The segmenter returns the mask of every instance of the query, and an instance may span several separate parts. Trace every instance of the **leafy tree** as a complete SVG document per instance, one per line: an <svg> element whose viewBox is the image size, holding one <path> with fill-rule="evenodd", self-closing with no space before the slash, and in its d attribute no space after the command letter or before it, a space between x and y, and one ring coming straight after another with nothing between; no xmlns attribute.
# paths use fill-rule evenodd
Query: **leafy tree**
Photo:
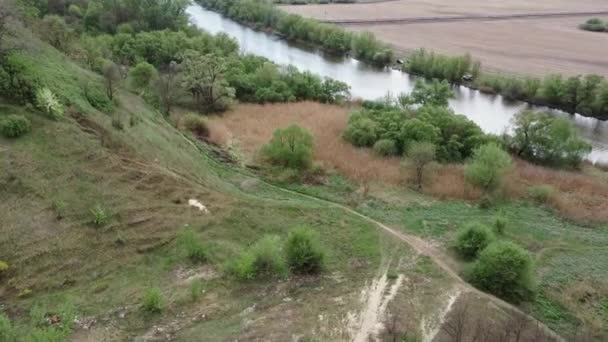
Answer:
<svg viewBox="0 0 608 342"><path fill-rule="evenodd" d="M47 15L42 20L40 29L42 33L43 31L42 37L50 44L56 48L62 51L67 51L67 50L72 39L73 35L71 30L63 18L57 15Z"/></svg>
<svg viewBox="0 0 608 342"><path fill-rule="evenodd" d="M121 79L120 71L118 66L114 63L109 61L103 66L103 74L106 93L109 99L113 101L116 90Z"/></svg>
<svg viewBox="0 0 608 342"><path fill-rule="evenodd" d="M311 228L302 227L294 230L290 233L287 239L285 249L287 258L287 262L289 266L293 271L301 273L318 273L323 269L325 261L325 252L321 246L318 235Z"/></svg>
<svg viewBox="0 0 608 342"><path fill-rule="evenodd" d="M436 159L436 149L435 145L429 142L413 142L409 147L407 151L407 155L411 162L415 170L416 178L416 183L419 190L422 189L423 180L425 168Z"/></svg>
<svg viewBox="0 0 608 342"><path fill-rule="evenodd" d="M132 83L134 87L141 90L148 88L152 80L156 77L157 73L156 69L150 64L146 62L142 62L137 64L134 68L131 69L129 73L131 77Z"/></svg>
<svg viewBox="0 0 608 342"><path fill-rule="evenodd" d="M272 164L295 169L306 169L310 167L312 163L313 143L313 137L308 131L296 125L292 125L286 128L275 130L272 138L268 144L264 145L261 152L264 157Z"/></svg>
<svg viewBox="0 0 608 342"><path fill-rule="evenodd" d="M523 111L514 117L514 135L512 141L513 147L519 155L526 159L550 165L576 167L582 162L583 158L591 149L590 145L580 138L576 129L570 122L564 119L551 117L547 114L528 111Z"/></svg>
<svg viewBox="0 0 608 342"><path fill-rule="evenodd" d="M414 118L404 122L401 127L401 130L399 136L399 140L403 151L407 151L412 143L421 142L436 143L439 138L440 130L431 124L416 118Z"/></svg>
<svg viewBox="0 0 608 342"><path fill-rule="evenodd" d="M464 258L469 259L473 259L494 240L494 236L489 228L484 225L477 223L473 224L470 224L461 229L457 234L455 247L460 255Z"/></svg>
<svg viewBox="0 0 608 342"><path fill-rule="evenodd" d="M517 302L531 298L534 292L533 269L533 263L532 259L528 253L520 247L510 242L501 241L492 243L481 252L478 260L474 265L469 276L471 282L477 287L504 299Z"/></svg>
<svg viewBox="0 0 608 342"><path fill-rule="evenodd" d="M370 147L378 140L378 124L373 120L363 116L362 114L354 113L350 118L346 129L343 134L343 137L354 145L360 147Z"/></svg>
<svg viewBox="0 0 608 342"><path fill-rule="evenodd" d="M183 85L192 95L195 100L202 110L209 111L222 111L226 108L235 95L234 89L230 87L225 78L225 74L227 67L226 61L221 57L210 55L201 55L193 51L189 51L184 54L183 71Z"/></svg>
<svg viewBox="0 0 608 342"><path fill-rule="evenodd" d="M161 108L166 115L170 114L171 111L181 92L181 88L180 87L181 81L178 75L178 68L177 63L171 62L165 72L160 74L155 83L155 87L160 100Z"/></svg>
<svg viewBox="0 0 608 342"><path fill-rule="evenodd" d="M414 89L411 94L411 101L415 104L447 107L450 99L454 98L454 93L447 81L441 81L434 79L430 83L426 83L420 80L416 82Z"/></svg>
<svg viewBox="0 0 608 342"><path fill-rule="evenodd" d="M373 148L376 153L381 156L386 156L393 155L397 153L397 148L396 143L394 140L388 139L379 139L373 146Z"/></svg>
<svg viewBox="0 0 608 342"><path fill-rule="evenodd" d="M501 185L503 176L507 169L512 165L511 156L496 144L491 143L483 145L476 149L472 158L465 168L465 177L468 182L483 189L487 193L494 191Z"/></svg>

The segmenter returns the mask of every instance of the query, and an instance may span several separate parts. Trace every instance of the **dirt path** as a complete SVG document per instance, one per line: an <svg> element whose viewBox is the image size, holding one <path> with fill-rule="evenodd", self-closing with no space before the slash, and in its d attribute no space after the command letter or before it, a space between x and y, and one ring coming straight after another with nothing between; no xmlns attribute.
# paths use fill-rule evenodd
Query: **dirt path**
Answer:
<svg viewBox="0 0 608 342"><path fill-rule="evenodd" d="M426 23L448 22L465 21L494 21L501 20L524 19L543 19L552 18L575 17L587 17L608 15L608 11L589 11L585 12L563 12L541 13L523 13L515 14L493 15L476 15L454 16L430 16L416 17L394 18L372 19L346 19L318 20L325 23L342 24L355 25L359 24L364 25L399 24L417 23L415 24Z"/></svg>

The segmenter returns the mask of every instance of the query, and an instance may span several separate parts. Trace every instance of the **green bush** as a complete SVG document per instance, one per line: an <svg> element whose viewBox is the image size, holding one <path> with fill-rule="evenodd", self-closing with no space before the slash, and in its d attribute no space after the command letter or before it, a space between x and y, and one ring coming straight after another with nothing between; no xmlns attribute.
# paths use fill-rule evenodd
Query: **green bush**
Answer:
<svg viewBox="0 0 608 342"><path fill-rule="evenodd" d="M118 117L113 117L111 123L113 128L114 128L117 130L124 130L124 125L120 118Z"/></svg>
<svg viewBox="0 0 608 342"><path fill-rule="evenodd" d="M296 125L292 125L286 128L275 130L270 142L263 146L261 151L264 158L271 164L294 169L307 169L312 165L313 143L313 137L307 130Z"/></svg>
<svg viewBox="0 0 608 342"><path fill-rule="evenodd" d="M92 221L94 225L99 227L104 225L108 222L109 216L105 209L100 205L97 205L91 209Z"/></svg>
<svg viewBox="0 0 608 342"><path fill-rule="evenodd" d="M16 341L17 336L17 332L15 328L13 326L10 319L2 312L0 312L0 341L2 341L11 342Z"/></svg>
<svg viewBox="0 0 608 342"><path fill-rule="evenodd" d="M498 235L504 235L506 231L506 229L509 223L507 218L501 215L499 215L495 217L494 222L493 229L494 227L494 232Z"/></svg>
<svg viewBox="0 0 608 342"><path fill-rule="evenodd" d="M473 224L470 224L460 230L457 235L455 247L461 256L466 259L473 259L494 240L494 236L490 230L484 225L477 223Z"/></svg>
<svg viewBox="0 0 608 342"><path fill-rule="evenodd" d="M9 267L8 263L4 262L5 261L0 260L0 277L4 274L9 270Z"/></svg>
<svg viewBox="0 0 608 342"><path fill-rule="evenodd" d="M283 256L280 240L277 236L265 236L229 263L227 267L228 273L238 279L243 281L247 280L260 279L281 278L287 275L288 269Z"/></svg>
<svg viewBox="0 0 608 342"><path fill-rule="evenodd" d="M146 290L143 299L142 307L144 311L151 313L160 313L164 308L164 300L160 289L156 288L151 288Z"/></svg>
<svg viewBox="0 0 608 342"><path fill-rule="evenodd" d="M133 86L137 89L145 89L150 85L152 80L156 77L157 72L153 65L146 62L140 62L134 67L129 71L129 75L131 78L131 82Z"/></svg>
<svg viewBox="0 0 608 342"><path fill-rule="evenodd" d="M8 138L15 138L21 136L25 134L31 130L31 125L29 120L25 117L21 115L8 115L8 116L0 120L0 131L2 135Z"/></svg>
<svg viewBox="0 0 608 342"><path fill-rule="evenodd" d="M494 242L481 252L478 259L470 271L469 277L472 284L481 289L507 300L518 302L529 299L534 294L533 269L533 262L528 252L512 242Z"/></svg>
<svg viewBox="0 0 608 342"><path fill-rule="evenodd" d="M502 182L503 175L512 164L511 156L496 144L490 143L479 147L475 151L472 159L465 167L465 177L468 182L483 189L487 194L499 188Z"/></svg>
<svg viewBox="0 0 608 342"><path fill-rule="evenodd" d="M187 258L193 262L204 262L208 260L208 255L207 251L203 245L199 240L197 234L191 229L187 228L182 231L178 236L177 240L179 248L181 249Z"/></svg>
<svg viewBox="0 0 608 342"><path fill-rule="evenodd" d="M54 93L50 89L45 87L40 89L36 92L36 102L39 108L45 112L50 119L56 120L62 117L64 113L64 107Z"/></svg>
<svg viewBox="0 0 608 342"><path fill-rule="evenodd" d="M374 145L378 138L378 124L372 120L368 118L364 118L356 119L352 115L347 127L343 134L343 137L354 145L358 147L370 147Z"/></svg>
<svg viewBox="0 0 608 342"><path fill-rule="evenodd" d="M386 156L395 155L397 152L397 147L395 141L390 139L380 139L374 144L373 148L375 152L376 153L381 156Z"/></svg>
<svg viewBox="0 0 608 342"><path fill-rule="evenodd" d="M320 245L319 238L315 231L305 227L301 227L296 229L290 233L287 240L285 249L287 258L287 262L291 270L300 273L318 273L323 269L325 260L325 252Z"/></svg>
<svg viewBox="0 0 608 342"><path fill-rule="evenodd" d="M185 115L180 120L182 124L185 129L191 132L197 137L203 139L209 137L210 131L208 125L207 120L199 115L190 113Z"/></svg>
<svg viewBox="0 0 608 342"><path fill-rule="evenodd" d="M95 85L91 84L86 84L83 88L84 96L89 104L94 108L106 113L112 112L113 104L104 91L99 87Z"/></svg>
<svg viewBox="0 0 608 342"><path fill-rule="evenodd" d="M190 294L192 302L196 302L200 297L203 293L203 283L200 279L196 279L191 282L190 287Z"/></svg>
<svg viewBox="0 0 608 342"><path fill-rule="evenodd" d="M549 185L536 185L528 187L528 193L531 198L538 203L542 204L547 203L550 198L551 198L555 191L553 187Z"/></svg>

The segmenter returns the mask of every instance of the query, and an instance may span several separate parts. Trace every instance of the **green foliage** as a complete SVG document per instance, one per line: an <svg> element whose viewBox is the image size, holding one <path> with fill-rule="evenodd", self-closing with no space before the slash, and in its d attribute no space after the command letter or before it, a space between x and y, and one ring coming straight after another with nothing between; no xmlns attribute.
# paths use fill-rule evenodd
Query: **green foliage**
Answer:
<svg viewBox="0 0 608 342"><path fill-rule="evenodd" d="M59 50L66 52L70 45L73 35L72 31L63 18L57 15L46 15L43 19L40 24L41 36L51 45Z"/></svg>
<svg viewBox="0 0 608 342"><path fill-rule="evenodd" d="M36 93L36 102L38 107L45 112L48 117L54 120L56 120L62 117L64 113L64 107L54 93L48 88L45 87L40 89Z"/></svg>
<svg viewBox="0 0 608 342"><path fill-rule="evenodd" d="M178 245L180 249L189 260L193 262L199 263L204 262L208 260L208 254L206 249L200 241L196 233L190 228L187 228L179 233L177 240Z"/></svg>
<svg viewBox="0 0 608 342"><path fill-rule="evenodd" d="M412 166L413 166L416 174L416 182L418 189L422 189L422 185L423 181L424 171L427 165L434 161L436 157L436 146L431 143L422 141L420 142L414 142L408 147L407 154Z"/></svg>
<svg viewBox="0 0 608 342"><path fill-rule="evenodd" d="M281 246L280 239L276 236L265 236L227 264L227 272L239 280L243 281L257 279L262 279L281 278L287 275L288 269Z"/></svg>
<svg viewBox="0 0 608 342"><path fill-rule="evenodd" d="M16 138L23 135L27 133L31 130L31 123L27 118L22 115L9 115L3 118L0 118L0 133L4 136L8 138Z"/></svg>
<svg viewBox="0 0 608 342"><path fill-rule="evenodd" d="M415 86L410 96L406 98L401 99L402 104L414 104L447 107L450 99L454 98L454 93L451 88L449 83L445 80L441 81L434 79L429 82L429 83L419 80L415 83Z"/></svg>
<svg viewBox="0 0 608 342"><path fill-rule="evenodd" d="M148 88L152 81L156 76L157 72L153 65L146 62L140 62L128 72L131 78L132 85L137 89L144 89Z"/></svg>
<svg viewBox="0 0 608 342"><path fill-rule="evenodd" d="M591 146L586 142L580 138L577 130L570 122L565 119L552 117L547 114L525 111L518 114L514 120L515 127L512 141L513 147L519 155L526 159L548 165L562 167L578 167L586 154L590 152Z"/></svg>
<svg viewBox="0 0 608 342"><path fill-rule="evenodd" d="M95 226L100 227L106 224L109 219L109 216L107 212L102 206L98 204L90 210L92 217L92 222Z"/></svg>
<svg viewBox="0 0 608 342"><path fill-rule="evenodd" d="M114 100L114 95L121 79L120 71L118 66L114 63L108 60L103 66L102 70L102 74L104 79L104 83L107 97L111 100Z"/></svg>
<svg viewBox="0 0 608 342"><path fill-rule="evenodd" d="M596 32L604 32L608 31L608 24L604 23L601 19L597 18L593 18L589 19L584 23L578 26L583 30L584 30Z"/></svg>
<svg viewBox="0 0 608 342"><path fill-rule="evenodd" d="M151 288L146 290L142 300L142 308L145 312L152 313L159 313L163 311L165 305L162 293L159 288Z"/></svg>
<svg viewBox="0 0 608 342"><path fill-rule="evenodd" d="M509 223L508 219L503 215L499 215L494 218L494 223L493 225L494 231L497 235L501 236L505 234L507 227Z"/></svg>
<svg viewBox="0 0 608 342"><path fill-rule="evenodd" d="M0 312L0 341L2 341L11 342L16 341L18 335L16 330L13 326L12 323L8 317L2 312Z"/></svg>
<svg viewBox="0 0 608 342"><path fill-rule="evenodd" d="M182 65L183 75L183 87L189 91L202 112L220 112L226 110L235 96L235 91L224 77L228 67L226 60L219 56L209 54L207 55L200 55L196 51L190 50L185 52L183 56L184 60Z"/></svg>
<svg viewBox="0 0 608 342"><path fill-rule="evenodd" d="M478 62L473 61L470 55L452 57L440 55L433 52L429 52L423 49L420 49L411 54L402 68L409 73L423 76L429 78L434 78L446 80L453 83L460 83L465 75L469 74L474 75L478 73L479 66Z"/></svg>
<svg viewBox="0 0 608 342"><path fill-rule="evenodd" d="M265 159L271 164L294 169L307 169L312 165L313 139L312 135L305 129L294 124L286 128L275 130L271 139L267 144L263 146L261 152Z"/></svg>
<svg viewBox="0 0 608 342"><path fill-rule="evenodd" d="M94 108L106 113L112 112L113 105L111 100L109 99L107 95L101 87L94 84L87 83L83 88L84 96L88 103Z"/></svg>
<svg viewBox="0 0 608 342"><path fill-rule="evenodd" d="M183 116L180 121L184 128L189 131L193 133L197 138L203 139L209 137L210 130L209 129L207 119L196 114L191 113Z"/></svg>
<svg viewBox="0 0 608 342"><path fill-rule="evenodd" d="M40 82L31 64L27 63L21 54L17 53L13 53L3 58L0 64L0 94L8 100L21 104L31 103L35 103L37 90L39 87Z"/></svg>
<svg viewBox="0 0 608 342"><path fill-rule="evenodd" d="M304 227L300 227L290 232L286 242L285 248L288 265L292 271L300 273L318 273L324 268L325 258L325 252L320 244L318 234L310 228Z"/></svg>
<svg viewBox="0 0 608 342"><path fill-rule="evenodd" d="M381 139L377 141L374 144L373 148L376 153L381 156L387 156L394 155L397 153L397 149L395 141L391 139Z"/></svg>
<svg viewBox="0 0 608 342"><path fill-rule="evenodd" d="M490 193L498 189L502 182L503 175L512 164L512 160L508 153L495 144L492 143L481 146L475 150L472 160L465 166L465 177L468 182L483 189L486 193Z"/></svg>
<svg viewBox="0 0 608 342"><path fill-rule="evenodd" d="M473 259L478 256L481 251L483 250L495 239L493 234L489 228L482 224L478 223L473 223L466 226L459 231L456 238L455 247L459 254L466 259Z"/></svg>
<svg viewBox="0 0 608 342"><path fill-rule="evenodd" d="M9 266L8 263L4 262L5 261L0 260L0 276L1 276L9 270Z"/></svg>
<svg viewBox="0 0 608 342"><path fill-rule="evenodd" d="M196 302L200 298L203 293L204 288L203 283L200 279L196 279L191 282L190 287L190 295L192 302Z"/></svg>
<svg viewBox="0 0 608 342"><path fill-rule="evenodd" d="M378 138L378 124L372 119L365 116L364 112L358 112L350 116L348 125L343 134L343 137L357 147L370 147L374 145Z"/></svg>
<svg viewBox="0 0 608 342"><path fill-rule="evenodd" d="M533 261L529 254L523 249L513 243L501 241L492 243L481 252L477 261L472 268L469 276L470 280L476 287L489 292L501 298L512 301L517 302L531 298L534 292L533 271Z"/></svg>
<svg viewBox="0 0 608 342"><path fill-rule="evenodd" d="M553 196L555 190L551 185L536 185L528 187L528 193L531 198L538 203L542 204L547 203L549 199Z"/></svg>

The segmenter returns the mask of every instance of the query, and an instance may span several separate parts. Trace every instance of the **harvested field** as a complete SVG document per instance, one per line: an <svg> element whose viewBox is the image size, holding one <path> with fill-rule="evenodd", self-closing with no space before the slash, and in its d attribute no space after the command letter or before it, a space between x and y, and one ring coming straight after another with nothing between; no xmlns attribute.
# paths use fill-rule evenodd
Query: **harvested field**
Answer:
<svg viewBox="0 0 608 342"><path fill-rule="evenodd" d="M446 54L463 54L468 52L481 61L486 69L516 73L543 75L548 73L581 74L587 73L608 74L608 62L602 57L608 55L608 35L594 34L578 29L578 25L588 17L572 17L512 19L493 21L467 20L451 22L432 22L401 24L367 24L347 25L349 29L360 31L371 31L381 39L393 45L395 49L405 54L417 48L426 48ZM390 19L397 18L493 15L506 15L510 14L603 11L608 10L608 2L594 0L586 0L574 3L565 1L542 1L533 3L521 1L502 1L482 2L478 0L441 4L436 0L413 1L400 0L377 4L325 5L289 6L283 7L287 11L323 20Z"/></svg>
<svg viewBox="0 0 608 342"><path fill-rule="evenodd" d="M379 180L391 184L398 185L410 183L414 177L402 166L402 159L379 157L369 149L358 149L342 139L341 135L347 123L350 108L309 102L296 103L267 105L240 105L222 116L210 119L210 139L216 143L228 147L236 142L240 150L250 161L254 159L257 152L271 137L274 130L295 123L310 130L315 139L314 158L327 168L333 169L359 183L367 183ZM528 197L528 187L532 185L546 184L551 186L556 190L547 203L565 217L581 222L608 222L608 185L599 177L590 175L586 172L561 171L542 167L518 160L505 181L505 195L510 198L519 199ZM434 166L430 177L426 178L425 193L441 199L456 199L477 200L481 195L477 190L466 184L462 165L456 164Z"/></svg>

